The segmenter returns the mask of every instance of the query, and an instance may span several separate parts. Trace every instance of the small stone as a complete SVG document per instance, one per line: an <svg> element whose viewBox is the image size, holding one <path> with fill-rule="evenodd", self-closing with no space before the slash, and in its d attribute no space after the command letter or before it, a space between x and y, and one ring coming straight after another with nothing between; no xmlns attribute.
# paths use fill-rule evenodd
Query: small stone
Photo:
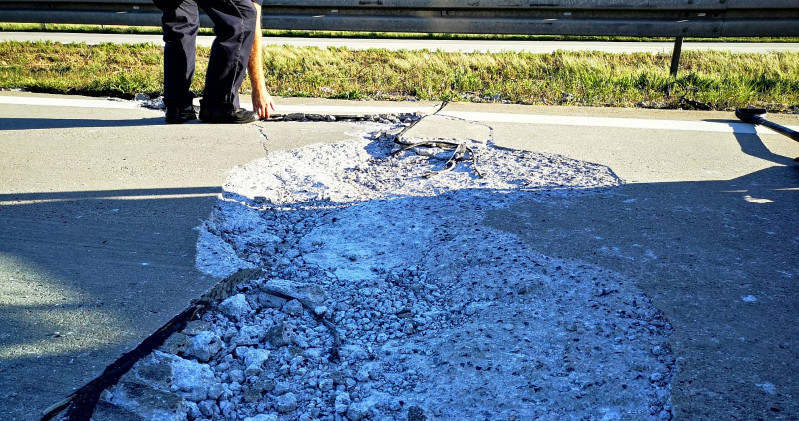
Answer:
<svg viewBox="0 0 799 421"><path fill-rule="evenodd" d="M263 393L269 393L275 390L276 386L274 382L269 380L259 380L254 383L253 388Z"/></svg>
<svg viewBox="0 0 799 421"><path fill-rule="evenodd" d="M237 294L226 299L220 303L219 307L223 314L235 320L239 320L248 315L253 311L246 299L245 294Z"/></svg>
<svg viewBox="0 0 799 421"><path fill-rule="evenodd" d="M208 397L211 399L216 400L220 398L223 394L224 392L224 388L221 383L213 383L209 388L208 393Z"/></svg>
<svg viewBox="0 0 799 421"><path fill-rule="evenodd" d="M297 300L291 300L284 305L282 311L290 315L295 316L302 316L304 309L301 303Z"/></svg>
<svg viewBox="0 0 799 421"><path fill-rule="evenodd" d="M248 367L254 365L262 366L264 362L266 362L271 354L270 350L260 349L251 349L245 357L245 365Z"/></svg>
<svg viewBox="0 0 799 421"><path fill-rule="evenodd" d="M325 315L328 309L326 306L316 306L314 309L314 313L318 316L322 316Z"/></svg>
<svg viewBox="0 0 799 421"><path fill-rule="evenodd" d="M372 409L371 405L367 402L360 402L358 403L354 403L350 405L346 414L347 418L352 421L358 421L363 420L369 418L372 413Z"/></svg>
<svg viewBox="0 0 799 421"><path fill-rule="evenodd" d="M228 374L231 382L236 382L240 383L244 381L245 377L244 373L242 370L236 369L234 370L230 370Z"/></svg>
<svg viewBox="0 0 799 421"><path fill-rule="evenodd" d="M212 370L207 364L203 364L193 361L175 357L171 364L173 373L173 383L178 389L182 391L185 398L192 401L197 402L201 401L207 398L209 389L214 382L214 375Z"/></svg>
<svg viewBox="0 0 799 421"><path fill-rule="evenodd" d="M185 404L187 419L192 420L202 417L202 414L197 403L188 401Z"/></svg>
<svg viewBox="0 0 799 421"><path fill-rule="evenodd" d="M183 351L184 355L193 357L202 362L207 362L217 354L223 347L222 339L215 333L211 331L204 331L191 338L190 346Z"/></svg>
<svg viewBox="0 0 799 421"><path fill-rule="evenodd" d="M426 421L427 417L422 408L414 405L408 408L407 419L409 421Z"/></svg>
<svg viewBox="0 0 799 421"><path fill-rule="evenodd" d="M267 332L266 336L266 340L273 346L277 348L288 345L290 342L287 337L286 332L285 325L281 323L271 327Z"/></svg>
<svg viewBox="0 0 799 421"><path fill-rule="evenodd" d="M343 392L336 395L334 407L336 413L341 414L345 414L348 410L351 403L351 398L348 392Z"/></svg>
<svg viewBox="0 0 799 421"><path fill-rule="evenodd" d="M293 392L289 392L282 395L277 398L277 407L279 412L283 413L287 413L296 410L298 405L298 401L296 396Z"/></svg>
<svg viewBox="0 0 799 421"><path fill-rule="evenodd" d="M235 416L235 407L233 403L229 401L221 401L218 405L222 414L225 419L233 419Z"/></svg>
<svg viewBox="0 0 799 421"><path fill-rule="evenodd" d="M107 389L102 392L100 396L100 400L109 402L113 400L113 393L108 389ZM12 395L16 397L16 394ZM170 372L171 374L171 369Z"/></svg>
<svg viewBox="0 0 799 421"><path fill-rule="evenodd" d="M239 346L234 351L233 353L237 359L245 359L249 353L253 348L244 346Z"/></svg>
<svg viewBox="0 0 799 421"><path fill-rule="evenodd" d="M185 334L180 332L176 332L167 339L162 346L158 348L161 351L167 353L176 355L180 355L187 347L191 346L191 341L189 337Z"/></svg>
<svg viewBox="0 0 799 421"><path fill-rule="evenodd" d="M658 417L658 421L668 421L672 419L671 413L665 410L663 410L659 413Z"/></svg>
<svg viewBox="0 0 799 421"><path fill-rule="evenodd" d="M287 300L265 292L261 292L256 295L256 301L259 306L266 308L271 308L278 309L282 307L287 301Z"/></svg>
<svg viewBox="0 0 799 421"><path fill-rule="evenodd" d="M260 364L252 364L246 368L244 372L247 377L252 377L257 376L261 374L263 370Z"/></svg>
<svg viewBox="0 0 799 421"><path fill-rule="evenodd" d="M287 393L291 391L293 386L286 382L277 382L273 390L273 394L278 395L282 395Z"/></svg>
<svg viewBox="0 0 799 421"><path fill-rule="evenodd" d="M663 375L661 373L655 372L656 373L652 373L649 378L651 382L658 382L662 380L663 379Z"/></svg>
<svg viewBox="0 0 799 421"><path fill-rule="evenodd" d="M325 392L329 391L333 389L333 380L329 378L324 378L319 381L319 389L324 392Z"/></svg>
<svg viewBox="0 0 799 421"><path fill-rule="evenodd" d="M314 284L303 283L295 282L283 279L274 279L258 287L265 291L272 290L277 291L288 296L305 300L312 304L312 306L323 305L327 297L325 290L319 286Z"/></svg>
<svg viewBox="0 0 799 421"><path fill-rule="evenodd" d="M240 331L235 335L233 339L233 343L237 345L255 345L259 343L261 338L261 334L262 330L258 326L254 325L247 325L242 327Z"/></svg>
<svg viewBox="0 0 799 421"><path fill-rule="evenodd" d="M356 379L361 382L365 382L369 380L369 376L370 376L368 371L364 369L360 369L356 374Z"/></svg>
<svg viewBox="0 0 799 421"><path fill-rule="evenodd" d="M345 380L344 375L339 371L333 371L331 372L330 373L330 378L334 383L335 384L343 384Z"/></svg>
<svg viewBox="0 0 799 421"><path fill-rule="evenodd" d="M262 395L260 391L250 388L248 388L244 393L244 401L250 403L258 401L261 399Z"/></svg>
<svg viewBox="0 0 799 421"><path fill-rule="evenodd" d="M206 417L211 417L214 413L216 409L216 403L210 400L206 400L199 403L198 407L202 415Z"/></svg>

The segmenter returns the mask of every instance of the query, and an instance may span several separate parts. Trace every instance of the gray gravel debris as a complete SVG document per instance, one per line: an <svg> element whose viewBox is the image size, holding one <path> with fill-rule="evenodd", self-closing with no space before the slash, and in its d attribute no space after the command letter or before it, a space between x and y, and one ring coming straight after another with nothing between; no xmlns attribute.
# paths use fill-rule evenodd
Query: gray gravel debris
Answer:
<svg viewBox="0 0 799 421"><path fill-rule="evenodd" d="M541 254L511 234L490 229L481 223L487 210L508 206L518 200L567 201L576 195L605 193L621 183L607 168L554 155L502 149L480 139L454 139L478 152L475 160L429 178L431 172L441 169L452 151L432 149L411 150L392 157L397 148L386 134L399 132L400 123L350 123L359 133L355 139L276 153L232 171L223 196L210 219L199 228L198 267L212 275L224 276L239 268L259 267L267 274L263 278L237 286L237 291L135 366L119 384L103 395L101 408L122 408L145 419L342 420L528 420L671 419L670 383L677 367L667 341L672 328L630 278L594 265Z"/></svg>

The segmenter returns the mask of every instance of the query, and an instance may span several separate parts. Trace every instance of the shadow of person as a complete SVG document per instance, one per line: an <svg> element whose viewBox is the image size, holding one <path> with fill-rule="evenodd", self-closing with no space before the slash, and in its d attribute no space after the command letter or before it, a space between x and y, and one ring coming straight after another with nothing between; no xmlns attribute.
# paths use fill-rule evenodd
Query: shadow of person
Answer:
<svg viewBox="0 0 799 421"><path fill-rule="evenodd" d="M788 166L794 164L795 160L785 156L775 154L768 149L758 134L754 133L745 133L738 130L734 130L734 135L740 146L742 152L748 155L769 161L776 164ZM728 124L734 129L742 124L740 121L735 120L713 119L708 119L703 121ZM754 126L751 128L754 130Z"/></svg>

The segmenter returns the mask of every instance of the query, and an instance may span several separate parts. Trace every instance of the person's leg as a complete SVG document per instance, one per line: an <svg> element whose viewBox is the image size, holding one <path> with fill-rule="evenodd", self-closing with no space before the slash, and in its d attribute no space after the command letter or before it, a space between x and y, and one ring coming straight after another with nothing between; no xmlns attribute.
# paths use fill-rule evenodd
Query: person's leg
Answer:
<svg viewBox="0 0 799 421"><path fill-rule="evenodd" d="M191 106L194 97L190 90L195 70L196 37L199 29L199 10L195 0L181 0L183 1L160 2L155 3L163 10L162 24L165 44L164 51L164 102L168 109L184 109Z"/></svg>
<svg viewBox="0 0 799 421"><path fill-rule="evenodd" d="M216 37L212 46L207 73L203 105L214 108L235 111L240 108L238 92L246 73L247 64L254 36L256 12L251 0L198 0L200 6L208 15L214 23L214 30Z"/></svg>

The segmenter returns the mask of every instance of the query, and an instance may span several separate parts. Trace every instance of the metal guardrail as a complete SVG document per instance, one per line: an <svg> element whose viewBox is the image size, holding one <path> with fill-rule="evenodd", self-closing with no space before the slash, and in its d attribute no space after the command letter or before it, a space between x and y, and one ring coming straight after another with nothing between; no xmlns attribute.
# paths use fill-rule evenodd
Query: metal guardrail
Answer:
<svg viewBox="0 0 799 421"><path fill-rule="evenodd" d="M263 7L263 27L272 29L413 32L552 35L606 35L610 36L707 37L799 36L799 0L400 0L267 0ZM160 12L147 0L0 0L0 22L101 24L160 26ZM205 18L202 25L211 25Z"/></svg>
<svg viewBox="0 0 799 421"><path fill-rule="evenodd" d="M799 0L265 0L262 10L263 28L301 30L494 34L676 37L671 69L672 76L677 74L683 37L778 37L799 36ZM149 0L0 0L0 22L97 24L103 25L160 26L161 13ZM201 19L202 26L213 26L204 14Z"/></svg>

